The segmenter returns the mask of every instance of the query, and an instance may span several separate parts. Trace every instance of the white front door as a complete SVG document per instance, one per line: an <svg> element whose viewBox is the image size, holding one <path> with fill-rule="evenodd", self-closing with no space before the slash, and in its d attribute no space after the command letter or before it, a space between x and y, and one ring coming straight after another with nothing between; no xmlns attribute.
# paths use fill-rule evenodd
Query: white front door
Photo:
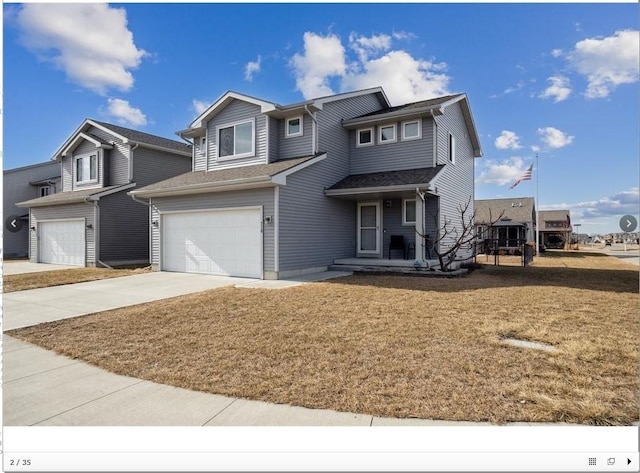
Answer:
<svg viewBox="0 0 640 473"><path fill-rule="evenodd" d="M364 202L358 204L358 220L357 249L359 255L375 255L380 254L380 202Z"/></svg>

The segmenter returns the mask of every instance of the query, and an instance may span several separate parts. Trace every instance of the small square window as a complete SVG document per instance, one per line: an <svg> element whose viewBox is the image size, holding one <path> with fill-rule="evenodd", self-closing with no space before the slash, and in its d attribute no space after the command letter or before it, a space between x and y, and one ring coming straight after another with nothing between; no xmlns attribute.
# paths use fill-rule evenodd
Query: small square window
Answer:
<svg viewBox="0 0 640 473"><path fill-rule="evenodd" d="M303 134L302 121L302 116L291 118L286 119L286 137L300 136Z"/></svg>
<svg viewBox="0 0 640 473"><path fill-rule="evenodd" d="M373 128L367 128L363 129L357 130L357 139L356 146L360 147L373 145Z"/></svg>
<svg viewBox="0 0 640 473"><path fill-rule="evenodd" d="M383 144L384 143L396 142L396 126L394 123L393 125L379 126L379 143Z"/></svg>
<svg viewBox="0 0 640 473"><path fill-rule="evenodd" d="M412 121L402 122L402 139L405 140L417 139L421 138L421 120L416 120Z"/></svg>
<svg viewBox="0 0 640 473"><path fill-rule="evenodd" d="M403 225L410 225L416 223L416 199L404 199L403 202Z"/></svg>

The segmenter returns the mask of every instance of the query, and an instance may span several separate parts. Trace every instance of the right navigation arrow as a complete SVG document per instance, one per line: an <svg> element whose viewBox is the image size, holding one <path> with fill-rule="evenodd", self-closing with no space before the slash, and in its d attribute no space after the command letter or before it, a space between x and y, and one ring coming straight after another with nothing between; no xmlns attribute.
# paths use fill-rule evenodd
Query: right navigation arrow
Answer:
<svg viewBox="0 0 640 473"><path fill-rule="evenodd" d="M631 462L631 461L628 457L627 462L628 466Z"/></svg>

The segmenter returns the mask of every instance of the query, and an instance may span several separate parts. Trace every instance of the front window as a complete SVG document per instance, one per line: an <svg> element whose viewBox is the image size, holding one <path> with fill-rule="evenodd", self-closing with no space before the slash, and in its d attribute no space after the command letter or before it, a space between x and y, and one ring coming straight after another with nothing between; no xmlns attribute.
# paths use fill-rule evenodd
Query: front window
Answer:
<svg viewBox="0 0 640 473"><path fill-rule="evenodd" d="M449 160L451 163L455 163L455 137L451 134L449 134L449 151L448 156Z"/></svg>
<svg viewBox="0 0 640 473"><path fill-rule="evenodd" d="M404 199L403 202L403 225L410 225L416 223L416 199Z"/></svg>
<svg viewBox="0 0 640 473"><path fill-rule="evenodd" d="M367 128L363 129L357 130L357 139L356 146L360 147L373 145L373 128Z"/></svg>
<svg viewBox="0 0 640 473"><path fill-rule="evenodd" d="M394 123L393 125L379 126L379 143L388 143L396 141L396 126Z"/></svg>
<svg viewBox="0 0 640 473"><path fill-rule="evenodd" d="M42 186L40 187L39 188L39 197L44 197L50 195L50 187L48 186Z"/></svg>
<svg viewBox="0 0 640 473"><path fill-rule="evenodd" d="M231 159L253 156L255 154L254 137L254 121L248 121L218 128L218 158Z"/></svg>
<svg viewBox="0 0 640 473"><path fill-rule="evenodd" d="M286 120L286 137L291 137L300 136L303 134L302 123L302 118L303 117L299 116L294 118L290 118Z"/></svg>
<svg viewBox="0 0 640 473"><path fill-rule="evenodd" d="M97 181L97 155L90 155L88 156L78 157L75 162L76 168L76 182L79 183Z"/></svg>
<svg viewBox="0 0 640 473"><path fill-rule="evenodd" d="M402 139L404 140L419 139L421 136L421 120L415 120L413 121L402 122Z"/></svg>

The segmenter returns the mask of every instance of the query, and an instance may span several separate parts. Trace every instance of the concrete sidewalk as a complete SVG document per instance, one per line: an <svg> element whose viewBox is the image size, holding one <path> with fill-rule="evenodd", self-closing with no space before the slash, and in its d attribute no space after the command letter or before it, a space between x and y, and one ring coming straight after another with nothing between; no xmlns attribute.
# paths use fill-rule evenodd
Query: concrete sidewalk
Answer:
<svg viewBox="0 0 640 473"><path fill-rule="evenodd" d="M274 281L209 275L165 272L151 272L149 273L68 285L14 292L3 295L4 319L4 331L38 324L68 318L184 295L227 286L275 289L282 289L307 283L351 274L339 272L324 272L289 280L278 280Z"/></svg>
<svg viewBox="0 0 640 473"><path fill-rule="evenodd" d="M193 391L114 374L80 361L56 354L20 340L4 335L3 341L4 371L4 426L213 426L462 426L493 425L487 423L385 418L376 416L261 402ZM520 422L508 424L514 426L526 426L534 424Z"/></svg>

